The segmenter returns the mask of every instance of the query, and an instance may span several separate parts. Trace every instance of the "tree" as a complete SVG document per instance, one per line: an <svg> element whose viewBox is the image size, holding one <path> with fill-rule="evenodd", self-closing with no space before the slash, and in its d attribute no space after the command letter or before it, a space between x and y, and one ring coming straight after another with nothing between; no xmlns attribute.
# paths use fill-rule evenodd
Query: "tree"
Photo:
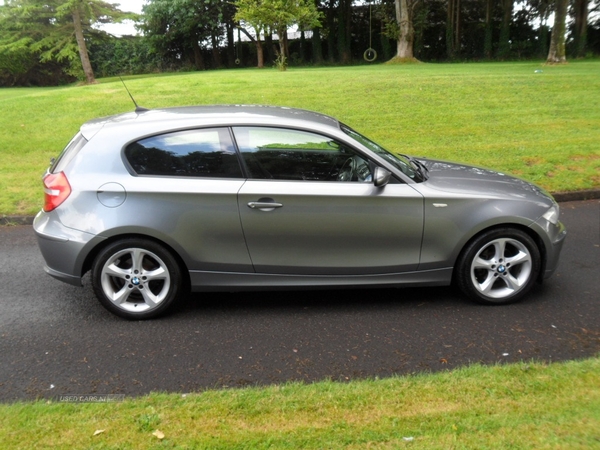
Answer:
<svg viewBox="0 0 600 450"><path fill-rule="evenodd" d="M420 0L393 0L393 11L390 10L391 5L382 4L380 11L382 18L383 27L382 34L383 36L396 41L396 56L392 59L397 59L403 61L410 60L414 60L414 43L415 39L414 20L414 12Z"/></svg>
<svg viewBox="0 0 600 450"><path fill-rule="evenodd" d="M213 63L216 68L221 65L219 49L219 41L223 34L223 22L225 10L227 3L219 0L152 0L143 7L143 14L141 23L139 27L150 41L156 52L173 60L180 60L189 56L197 70L202 70L206 68L202 48L205 42L212 46Z"/></svg>
<svg viewBox="0 0 600 450"><path fill-rule="evenodd" d="M502 0L502 12L503 10L502 22L500 30L500 34L498 50L498 55L499 59L505 59L509 56L511 48L510 37L510 27L513 15L513 4L514 0Z"/></svg>
<svg viewBox="0 0 600 450"><path fill-rule="evenodd" d="M318 64L323 63L323 56L321 39L320 30L320 25L318 26L312 26L312 35L311 40L313 57L313 61ZM315 6L318 9L320 5L320 0L314 0Z"/></svg>
<svg viewBox="0 0 600 450"><path fill-rule="evenodd" d="M484 57L491 60L493 51L493 15L494 5L493 0L485 0L485 24L484 47Z"/></svg>
<svg viewBox="0 0 600 450"><path fill-rule="evenodd" d="M256 34L257 52L262 52L260 45L260 34L269 30L276 32L279 38L279 53L283 68L285 68L285 60L289 55L287 43L287 29L294 25L299 25L303 27L317 27L320 23L321 15L312 0L238 0L237 4L238 10L235 17L239 21L247 24L253 28ZM259 68L261 66L259 55Z"/></svg>
<svg viewBox="0 0 600 450"><path fill-rule="evenodd" d="M0 48L6 49L15 48L26 48L33 53L38 54L41 62L56 61L68 61L72 73L82 70L88 83L95 83L93 71L89 59L86 43L85 34L102 32L91 27L95 24L116 22L135 17L135 15L121 11L115 5L99 0L6 0L2 12L4 23L10 22L11 26L4 30L3 38L0 44Z"/></svg>
<svg viewBox="0 0 600 450"><path fill-rule="evenodd" d="M548 20L553 10L552 6L553 0L529 0L529 4L533 11L533 13L539 23L536 55L543 57L547 56L549 46L548 42L549 32Z"/></svg>
<svg viewBox="0 0 600 450"><path fill-rule="evenodd" d="M573 6L574 12L574 57L581 57L585 56L587 40L588 4L590 0L574 0Z"/></svg>
<svg viewBox="0 0 600 450"><path fill-rule="evenodd" d="M352 49L351 43L352 31L352 6L353 0L338 0L337 23L337 42L339 58L342 64L349 64L352 59L351 49Z"/></svg>
<svg viewBox="0 0 600 450"><path fill-rule="evenodd" d="M460 0L448 0L446 27L446 43L447 55L449 59L455 59L460 52L460 31L461 5Z"/></svg>
<svg viewBox="0 0 600 450"><path fill-rule="evenodd" d="M245 27L241 26L240 29L255 45L257 54L257 68L264 68L264 52L261 39L261 35L267 32L268 25L265 20L264 16L262 12L263 8L263 0L238 0L236 4L238 10L233 18L242 25L249 25L253 30L256 36L253 36L247 31Z"/></svg>
<svg viewBox="0 0 600 450"><path fill-rule="evenodd" d="M554 64L566 63L565 43L566 37L566 23L568 4L569 0L555 0L555 11L554 25L552 30L550 47L547 59L547 63Z"/></svg>
<svg viewBox="0 0 600 450"><path fill-rule="evenodd" d="M414 58L413 52L414 36L413 16L414 8L420 0L395 0L396 19L398 24L399 32L397 42L397 58L410 60Z"/></svg>

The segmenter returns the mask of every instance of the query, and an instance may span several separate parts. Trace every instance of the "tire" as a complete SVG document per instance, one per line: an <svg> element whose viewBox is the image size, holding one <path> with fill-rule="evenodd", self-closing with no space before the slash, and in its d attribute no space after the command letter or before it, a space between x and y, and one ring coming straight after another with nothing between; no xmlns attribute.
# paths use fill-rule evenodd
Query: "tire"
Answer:
<svg viewBox="0 0 600 450"><path fill-rule="evenodd" d="M121 240L110 244L99 253L95 259L92 268L92 284L95 294L100 302L106 309L120 317L132 320L140 320L154 318L164 314L177 300L182 290L182 276L180 266L170 252L156 242L139 238L130 238Z"/></svg>
<svg viewBox="0 0 600 450"><path fill-rule="evenodd" d="M523 231L512 228L500 228L487 231L477 237L467 245L458 260L456 279L458 286L466 296L480 303L487 304L507 304L516 302L522 299L537 281L541 268L541 259L539 250L533 239Z"/></svg>

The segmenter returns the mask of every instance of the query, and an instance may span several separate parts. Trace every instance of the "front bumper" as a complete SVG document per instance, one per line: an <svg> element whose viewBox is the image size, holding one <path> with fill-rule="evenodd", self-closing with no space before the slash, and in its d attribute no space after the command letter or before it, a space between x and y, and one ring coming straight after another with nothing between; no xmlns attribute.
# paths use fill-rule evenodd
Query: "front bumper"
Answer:
<svg viewBox="0 0 600 450"><path fill-rule="evenodd" d="M544 270L541 275L542 279L548 278L554 273L558 266L561 252L567 233L565 226L560 222L554 225L542 218L531 227L535 228L538 234L543 239L545 254L545 261Z"/></svg>

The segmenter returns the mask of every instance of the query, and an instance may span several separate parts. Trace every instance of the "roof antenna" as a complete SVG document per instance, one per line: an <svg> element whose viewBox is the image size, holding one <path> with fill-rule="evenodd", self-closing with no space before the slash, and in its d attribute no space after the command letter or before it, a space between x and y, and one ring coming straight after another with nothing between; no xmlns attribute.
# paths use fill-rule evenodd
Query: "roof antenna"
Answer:
<svg viewBox="0 0 600 450"><path fill-rule="evenodd" d="M120 79L127 92L129 95L135 106L135 112L138 113L149 111L149 109L139 106L130 92L127 87L124 81L120 75L119 74L119 79Z"/></svg>

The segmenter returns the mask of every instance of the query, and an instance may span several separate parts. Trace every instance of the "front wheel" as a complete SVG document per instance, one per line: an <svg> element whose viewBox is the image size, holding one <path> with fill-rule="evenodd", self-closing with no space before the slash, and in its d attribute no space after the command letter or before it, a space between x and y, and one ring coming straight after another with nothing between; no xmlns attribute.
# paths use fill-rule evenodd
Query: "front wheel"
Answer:
<svg viewBox="0 0 600 450"><path fill-rule="evenodd" d="M531 237L521 230L510 228L502 228L485 232L468 244L458 260L456 278L459 288L469 297L481 303L488 304L506 304L518 301L530 290L538 277L541 267L541 259L539 249Z"/></svg>
<svg viewBox="0 0 600 450"><path fill-rule="evenodd" d="M92 286L97 297L103 306L113 313L123 318L137 320L153 318L165 313L168 309L177 299L181 290L182 280L181 269L169 251L159 244L145 239L132 238L121 240L111 244L99 253L92 266Z"/></svg>

